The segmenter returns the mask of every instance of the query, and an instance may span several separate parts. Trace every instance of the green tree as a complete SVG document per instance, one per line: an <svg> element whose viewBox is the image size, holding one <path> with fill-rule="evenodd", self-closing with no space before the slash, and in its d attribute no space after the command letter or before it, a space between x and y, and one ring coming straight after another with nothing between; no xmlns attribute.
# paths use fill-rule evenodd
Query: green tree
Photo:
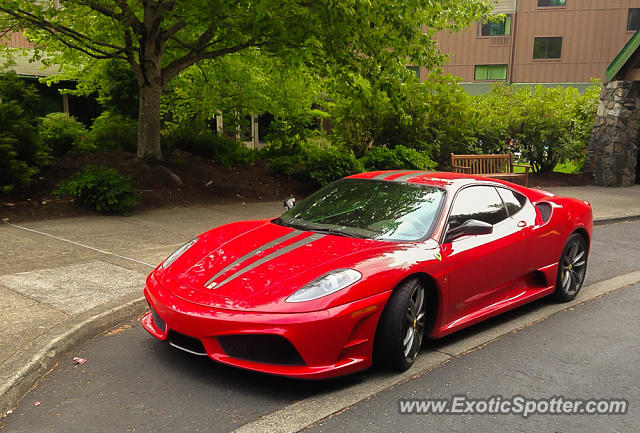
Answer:
<svg viewBox="0 0 640 433"><path fill-rule="evenodd" d="M318 67L330 62L352 68L359 64L376 65L411 62L416 65L434 66L443 60L432 37L435 31L443 29L459 29L476 20L484 19L491 10L491 0L378 0L374 2L362 0L258 0L48 0L35 2L31 0L3 0L0 4L0 28L19 30L26 29L38 48L47 52L51 61L62 65L86 63L88 57L100 60L119 59L128 62L137 79L139 91L139 122L138 157L162 158L160 144L161 96L166 85L183 71L205 60L219 58L254 47L294 62L302 61Z"/></svg>

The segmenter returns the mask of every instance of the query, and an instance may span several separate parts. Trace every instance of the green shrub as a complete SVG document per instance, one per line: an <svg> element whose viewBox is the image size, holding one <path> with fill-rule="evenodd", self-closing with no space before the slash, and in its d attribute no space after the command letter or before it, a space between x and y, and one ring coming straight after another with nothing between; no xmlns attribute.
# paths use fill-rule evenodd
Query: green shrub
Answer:
<svg viewBox="0 0 640 433"><path fill-rule="evenodd" d="M453 77L432 74L429 79L421 83L416 81L402 83L392 79L379 81L359 78L341 94L335 96L335 102L331 107L331 122L334 128L334 141L341 143L353 150L358 157L364 156L371 147L385 147L392 148L402 145L427 153L429 158L442 164L446 164L451 152L466 153L468 144L472 142L472 129L468 119L471 108L470 97Z"/></svg>
<svg viewBox="0 0 640 433"><path fill-rule="evenodd" d="M15 189L28 185L35 174L50 162L50 150L40 142L37 132L35 112L39 97L35 92L35 88L18 79L14 74L0 75L0 194L7 194Z"/></svg>
<svg viewBox="0 0 640 433"><path fill-rule="evenodd" d="M344 147L330 144L322 136L315 139L310 139L302 145L299 153L291 155L281 155L273 158L268 165L273 170L280 174L297 178L304 181L310 181L322 186L344 177L364 171L363 163L355 157L352 151Z"/></svg>
<svg viewBox="0 0 640 433"><path fill-rule="evenodd" d="M105 111L99 117L95 119L88 134L88 139L90 143L94 145L97 150L104 151L119 149L136 154L137 149L138 131L138 122L123 115Z"/></svg>
<svg viewBox="0 0 640 433"><path fill-rule="evenodd" d="M164 133L163 140L164 147L170 149L181 149L196 155L204 157L228 167L250 164L256 160L256 152L233 140L221 134L215 134L207 128L199 127L194 123L187 122Z"/></svg>
<svg viewBox="0 0 640 433"><path fill-rule="evenodd" d="M284 175L288 177L293 177L304 172L304 168L303 159L300 155L281 155L272 158L268 163L268 167L278 174Z"/></svg>
<svg viewBox="0 0 640 433"><path fill-rule="evenodd" d="M138 205L138 199L133 188L131 177L121 175L117 170L102 166L87 165L80 173L65 181L53 193L57 195L67 195L75 198L79 204L90 207L101 213L123 213Z"/></svg>
<svg viewBox="0 0 640 433"><path fill-rule="evenodd" d="M63 155L70 151L77 153L86 153L94 150L94 146L87 140L87 129L76 118L65 113L51 113L43 117L39 126L39 132L42 143L51 149L54 155L59 156Z"/></svg>
<svg viewBox="0 0 640 433"><path fill-rule="evenodd" d="M414 149L399 145L392 149L385 147L375 147L369 150L361 160L366 170L371 171L376 170L399 169L405 169L430 170L435 168L436 163L430 159L427 155Z"/></svg>
<svg viewBox="0 0 640 433"><path fill-rule="evenodd" d="M326 185L341 178L364 171L363 165L354 155L350 150L334 145L325 146L315 145L309 145L304 152L304 162L309 177L321 186Z"/></svg>
<svg viewBox="0 0 640 433"><path fill-rule="evenodd" d="M474 97L475 117L469 120L473 127L477 143L469 149L475 153L499 153L520 151L536 172L550 172L560 163L582 159L588 142L599 98L599 86L595 83L582 94L572 87L564 88L560 87L546 88L539 85L535 87L506 85L502 84L493 86L489 94Z"/></svg>

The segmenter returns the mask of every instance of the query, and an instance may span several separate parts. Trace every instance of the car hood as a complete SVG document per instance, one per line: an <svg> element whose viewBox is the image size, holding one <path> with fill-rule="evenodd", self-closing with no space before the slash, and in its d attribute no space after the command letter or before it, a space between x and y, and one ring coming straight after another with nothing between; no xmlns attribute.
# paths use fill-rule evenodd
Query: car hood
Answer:
<svg viewBox="0 0 640 433"><path fill-rule="evenodd" d="M226 309L264 312L290 310L285 305L285 299L307 283L334 269L349 267L366 269L372 257L387 258L391 251L408 248L401 243L322 234L294 229L263 221L225 230L224 226L202 235L197 243L182 257L160 274L160 283L179 298L208 307Z"/></svg>

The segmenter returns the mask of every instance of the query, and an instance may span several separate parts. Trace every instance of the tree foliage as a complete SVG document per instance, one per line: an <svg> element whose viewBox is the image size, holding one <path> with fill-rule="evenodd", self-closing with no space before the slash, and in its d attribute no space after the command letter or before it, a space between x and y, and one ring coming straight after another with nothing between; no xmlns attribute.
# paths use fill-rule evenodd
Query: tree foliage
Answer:
<svg viewBox="0 0 640 433"><path fill-rule="evenodd" d="M470 122L470 126L474 131L475 143L470 147L470 151L482 153L499 153L519 151L536 172L551 172L558 163L581 159L589 139L598 102L600 86L595 83L582 94L572 88L534 86L495 85L489 94L475 97L474 122Z"/></svg>
<svg viewBox="0 0 640 433"><path fill-rule="evenodd" d="M4 0L0 5L0 27L15 30L26 29L38 48L48 54L48 61L66 66L70 64L86 65L88 57L99 60L117 59L128 63L137 80L140 100L138 156L161 158L160 143L160 99L164 88L182 72L207 59L216 59L252 48L257 48L286 62L303 63L326 72L337 65L347 71L393 69L408 62L433 68L443 61L443 57L437 50L432 36L435 31L443 29L460 29L474 21L485 18L490 12L492 2L488 0L407 0L400 2L393 0L368 1L364 0L264 0L260 1L240 0L49 0L35 2L31 0Z"/></svg>
<svg viewBox="0 0 640 433"><path fill-rule="evenodd" d="M0 194L4 194L28 184L41 167L47 165L50 160L50 149L42 145L37 132L37 114L39 103L39 98L34 87L17 78L13 72L9 74L0 75Z"/></svg>

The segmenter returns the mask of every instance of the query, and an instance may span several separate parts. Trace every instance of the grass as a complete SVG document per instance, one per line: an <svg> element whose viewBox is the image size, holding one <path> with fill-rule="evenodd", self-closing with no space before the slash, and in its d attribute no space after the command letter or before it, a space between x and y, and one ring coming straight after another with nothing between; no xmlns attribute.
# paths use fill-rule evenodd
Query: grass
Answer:
<svg viewBox="0 0 640 433"><path fill-rule="evenodd" d="M560 173L567 173L571 174L575 173L579 173L581 168L581 161L567 161L569 162L557 164L553 171ZM514 173L523 173L526 169L519 167L514 167Z"/></svg>

